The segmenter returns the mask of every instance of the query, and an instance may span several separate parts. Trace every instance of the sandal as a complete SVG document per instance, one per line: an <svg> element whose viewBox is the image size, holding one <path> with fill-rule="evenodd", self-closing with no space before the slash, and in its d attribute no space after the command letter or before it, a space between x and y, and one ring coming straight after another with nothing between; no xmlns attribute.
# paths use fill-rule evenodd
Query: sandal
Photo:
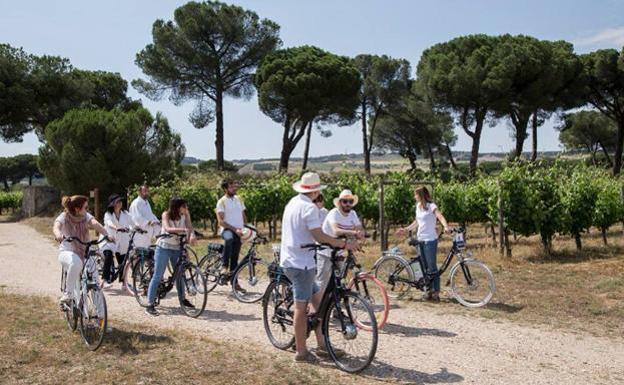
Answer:
<svg viewBox="0 0 624 385"><path fill-rule="evenodd" d="M318 362L318 358L309 351L302 355L296 354L295 353L294 360L297 363L310 363L310 364Z"/></svg>

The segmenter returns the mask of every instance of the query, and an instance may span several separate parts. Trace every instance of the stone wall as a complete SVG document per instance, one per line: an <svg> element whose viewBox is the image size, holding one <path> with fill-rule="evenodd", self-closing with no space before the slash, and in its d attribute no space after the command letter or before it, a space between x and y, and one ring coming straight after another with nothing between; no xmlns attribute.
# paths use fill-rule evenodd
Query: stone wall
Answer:
<svg viewBox="0 0 624 385"><path fill-rule="evenodd" d="M60 192L55 188L48 186L29 186L24 188L22 202L22 217L30 217L47 212L53 206L60 207Z"/></svg>

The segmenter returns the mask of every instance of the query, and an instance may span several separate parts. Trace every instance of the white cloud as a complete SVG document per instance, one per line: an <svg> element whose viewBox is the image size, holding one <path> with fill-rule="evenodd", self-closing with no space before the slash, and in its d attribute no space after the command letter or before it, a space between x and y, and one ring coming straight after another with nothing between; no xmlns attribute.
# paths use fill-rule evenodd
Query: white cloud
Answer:
<svg viewBox="0 0 624 385"><path fill-rule="evenodd" d="M575 45L584 46L601 46L606 47L621 48L624 44L624 26L620 27L614 28L609 28L602 30L598 32L593 35L573 40Z"/></svg>

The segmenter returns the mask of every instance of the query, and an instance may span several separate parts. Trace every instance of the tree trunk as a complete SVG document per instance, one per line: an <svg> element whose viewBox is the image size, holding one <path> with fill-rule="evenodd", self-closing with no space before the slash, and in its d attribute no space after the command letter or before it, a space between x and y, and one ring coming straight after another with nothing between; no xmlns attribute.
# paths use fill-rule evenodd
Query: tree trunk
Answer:
<svg viewBox="0 0 624 385"><path fill-rule="evenodd" d="M412 170L416 170L416 158L414 156L410 155L407 156L407 157L409 161L411 169Z"/></svg>
<svg viewBox="0 0 624 385"><path fill-rule="evenodd" d="M10 187L9 187L7 179L5 179L7 178L3 179L3 182L5 191L9 191L10 189Z"/></svg>
<svg viewBox="0 0 624 385"><path fill-rule="evenodd" d="M362 103L362 132L363 144L364 166L366 174L370 175L371 173L370 154L368 141L367 120L367 112L366 103L364 100Z"/></svg>
<svg viewBox="0 0 624 385"><path fill-rule="evenodd" d="M284 129L282 141L282 147L279 166L279 172L288 172L288 166L290 155L292 151L290 137L289 139L290 124L290 120L287 118L284 124Z"/></svg>
<svg viewBox="0 0 624 385"><path fill-rule="evenodd" d="M430 167L431 171L435 171L436 170L436 166L435 159L432 147L430 142L427 141L427 149L429 154L430 162Z"/></svg>
<svg viewBox="0 0 624 385"><path fill-rule="evenodd" d="M452 152L447 142L445 145L449 159L450 162L453 169L457 170L457 166L454 160L454 158Z"/></svg>
<svg viewBox="0 0 624 385"><path fill-rule="evenodd" d="M622 156L624 141L624 117L620 117L618 121L618 128L616 145L614 157L613 168L613 175L619 175L621 168L622 160Z"/></svg>
<svg viewBox="0 0 624 385"><path fill-rule="evenodd" d="M29 175L29 186L32 186L33 175Z"/></svg>
<svg viewBox="0 0 624 385"><path fill-rule="evenodd" d="M536 109L533 114L532 125L532 149L531 162L535 162L537 158L537 148L538 142L537 138L538 118L538 112Z"/></svg>
<svg viewBox="0 0 624 385"><path fill-rule="evenodd" d="M603 152L610 167L611 166L613 165L613 163L606 148L599 141L599 145L600 145Z"/></svg>
<svg viewBox="0 0 624 385"><path fill-rule="evenodd" d="M482 133L483 125L485 118L485 113L477 113L476 116L476 123L475 130L472 136L472 142L471 156L469 165L470 175L474 176L476 175L478 158L479 156L480 138Z"/></svg>
<svg viewBox="0 0 624 385"><path fill-rule="evenodd" d="M515 151L514 158L518 159L521 158L523 151L524 143L527 137L528 116L524 117L525 116L518 116L512 120L515 128Z"/></svg>
<svg viewBox="0 0 624 385"><path fill-rule="evenodd" d="M497 247L497 245L496 234L494 224L493 222L490 222L490 227L492 235L492 243L493 247ZM486 228L487 230L487 227Z"/></svg>
<svg viewBox="0 0 624 385"><path fill-rule="evenodd" d="M312 126L312 122L311 120L307 127L306 132L306 140L304 152L304 156L303 161L302 170L307 170L308 161L311 137Z"/></svg>
<svg viewBox="0 0 624 385"><path fill-rule="evenodd" d="M580 233L576 233L578 234L574 234L574 237L577 251L580 252L582 249L582 242L581 238Z"/></svg>
<svg viewBox="0 0 624 385"><path fill-rule="evenodd" d="M607 235L606 228L601 228L601 232L603 241L603 243L606 247L607 243Z"/></svg>
<svg viewBox="0 0 624 385"><path fill-rule="evenodd" d="M219 87L217 87L216 94L216 100L215 102L216 106L215 110L216 114L216 141L215 139L216 154L217 170L224 170L224 136L223 113L223 90Z"/></svg>

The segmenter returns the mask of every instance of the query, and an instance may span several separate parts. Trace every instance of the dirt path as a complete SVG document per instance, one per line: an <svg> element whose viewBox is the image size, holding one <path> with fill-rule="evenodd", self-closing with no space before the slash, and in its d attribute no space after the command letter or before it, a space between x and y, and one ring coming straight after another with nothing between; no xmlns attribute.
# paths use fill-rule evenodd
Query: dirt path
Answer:
<svg viewBox="0 0 624 385"><path fill-rule="evenodd" d="M375 362L364 374L368 379L389 382L428 384L437 383L510 384L571 384L575 383L608 384L624 384L624 339L614 340L521 326L509 322L491 321L455 315L437 315L420 305L405 307L400 306L390 313L389 323L382 332ZM160 318L149 318L132 298L113 289L106 291L110 318L169 327L181 328L206 334L218 339L252 343L271 352L275 352L266 338L262 324L260 306L242 304L230 298L224 290L218 289L208 297L207 309L199 319L191 319L180 314L173 296L163 302ZM0 223L0 286L14 292L58 296L60 269L55 244L24 224Z"/></svg>

